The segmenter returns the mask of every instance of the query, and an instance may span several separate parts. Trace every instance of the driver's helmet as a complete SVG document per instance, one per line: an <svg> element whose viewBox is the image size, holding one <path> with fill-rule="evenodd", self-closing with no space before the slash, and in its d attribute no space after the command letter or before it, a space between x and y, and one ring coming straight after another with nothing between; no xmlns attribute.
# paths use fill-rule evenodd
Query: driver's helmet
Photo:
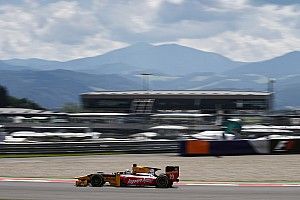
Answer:
<svg viewBox="0 0 300 200"><path fill-rule="evenodd" d="M153 175L155 174L155 170L154 169L150 169L149 173Z"/></svg>
<svg viewBox="0 0 300 200"><path fill-rule="evenodd" d="M125 172L125 174L131 174L131 171L128 169L126 169Z"/></svg>

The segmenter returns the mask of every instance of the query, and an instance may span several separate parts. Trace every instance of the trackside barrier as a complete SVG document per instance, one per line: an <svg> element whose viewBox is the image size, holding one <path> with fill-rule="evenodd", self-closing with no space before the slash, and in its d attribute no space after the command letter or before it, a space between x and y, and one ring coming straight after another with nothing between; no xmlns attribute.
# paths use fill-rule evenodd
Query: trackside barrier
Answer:
<svg viewBox="0 0 300 200"><path fill-rule="evenodd" d="M0 143L0 154L37 154L60 153L104 153L108 152L133 153L177 153L179 148L179 143L176 141L122 141L117 141L115 142L71 142L49 143L28 143L14 144Z"/></svg>
<svg viewBox="0 0 300 200"><path fill-rule="evenodd" d="M266 154L270 153L270 140L223 140L215 141L193 140L181 141L180 155L185 156L197 156L201 155L214 156L239 155L245 155Z"/></svg>
<svg viewBox="0 0 300 200"><path fill-rule="evenodd" d="M300 152L300 139L272 139L271 142L270 148L270 152L273 154L299 154Z"/></svg>
<svg viewBox="0 0 300 200"><path fill-rule="evenodd" d="M300 139L273 139L269 140L231 140L209 141L202 140L172 141L136 141L92 142L68 142L50 143L52 142L44 143L22 143L18 144L0 143L0 154L36 154L59 153L103 153L108 152L141 153L175 153L179 152L182 156L208 156L237 155L264 154L300 154Z"/></svg>
<svg viewBox="0 0 300 200"><path fill-rule="evenodd" d="M257 154L270 154L271 150L270 152L270 140L269 140L263 139L265 140L248 140L249 144L250 144Z"/></svg>
<svg viewBox="0 0 300 200"><path fill-rule="evenodd" d="M209 141L199 140L188 140L186 141L181 141L180 146L181 147L180 150L181 155L185 156L189 156L206 155L210 155L210 143Z"/></svg>
<svg viewBox="0 0 300 200"><path fill-rule="evenodd" d="M210 144L211 148L210 151L210 155L218 156L221 155L248 155L257 154L247 140L232 140L230 141L211 141Z"/></svg>

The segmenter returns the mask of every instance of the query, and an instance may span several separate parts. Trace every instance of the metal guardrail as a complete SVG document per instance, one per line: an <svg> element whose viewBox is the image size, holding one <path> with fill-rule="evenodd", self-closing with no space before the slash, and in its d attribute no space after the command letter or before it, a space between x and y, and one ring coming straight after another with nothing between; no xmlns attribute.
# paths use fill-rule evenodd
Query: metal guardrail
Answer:
<svg viewBox="0 0 300 200"><path fill-rule="evenodd" d="M41 126L46 127L58 127L58 128L62 126L65 127L67 126L72 127L81 127L83 126L88 127L92 129L101 129L99 130L107 129L111 129L116 130L114 129L125 130L142 130L147 131L152 127L162 125L158 123L104 123L0 123L3 125L7 132L10 132L18 130L29 130L33 127ZM190 128L188 129L201 131L206 130L220 130L221 128L222 127L212 124L183 124L181 125L186 126Z"/></svg>
<svg viewBox="0 0 300 200"><path fill-rule="evenodd" d="M107 142L70 142L48 143L21 143L17 144L7 143L0 143L0 154L40 154L63 153L106 153L110 152L131 153L174 153L179 152L179 141L116 141L112 142L111 141Z"/></svg>

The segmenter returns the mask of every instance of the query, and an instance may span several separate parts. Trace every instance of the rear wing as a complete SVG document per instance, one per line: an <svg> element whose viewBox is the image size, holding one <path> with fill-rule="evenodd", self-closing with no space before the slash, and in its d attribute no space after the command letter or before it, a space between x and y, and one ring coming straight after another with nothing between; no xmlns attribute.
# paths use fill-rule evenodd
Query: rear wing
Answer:
<svg viewBox="0 0 300 200"><path fill-rule="evenodd" d="M179 178L178 180L179 174L179 166L166 166L166 167L165 171L167 176L168 176L171 181L175 182L179 182Z"/></svg>

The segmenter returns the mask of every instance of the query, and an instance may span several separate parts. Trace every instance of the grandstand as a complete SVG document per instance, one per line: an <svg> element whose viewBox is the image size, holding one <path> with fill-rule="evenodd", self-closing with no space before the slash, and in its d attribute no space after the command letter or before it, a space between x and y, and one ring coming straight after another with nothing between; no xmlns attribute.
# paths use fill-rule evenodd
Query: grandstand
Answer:
<svg viewBox="0 0 300 200"><path fill-rule="evenodd" d="M250 112L265 111L269 110L271 93L267 92L241 91L191 91L187 90L183 91L108 91L90 92L81 94L81 99L83 107L86 111L95 112L110 112L133 113L161 113L172 112L205 113L216 113L219 111L226 113L234 113L237 111Z"/></svg>

